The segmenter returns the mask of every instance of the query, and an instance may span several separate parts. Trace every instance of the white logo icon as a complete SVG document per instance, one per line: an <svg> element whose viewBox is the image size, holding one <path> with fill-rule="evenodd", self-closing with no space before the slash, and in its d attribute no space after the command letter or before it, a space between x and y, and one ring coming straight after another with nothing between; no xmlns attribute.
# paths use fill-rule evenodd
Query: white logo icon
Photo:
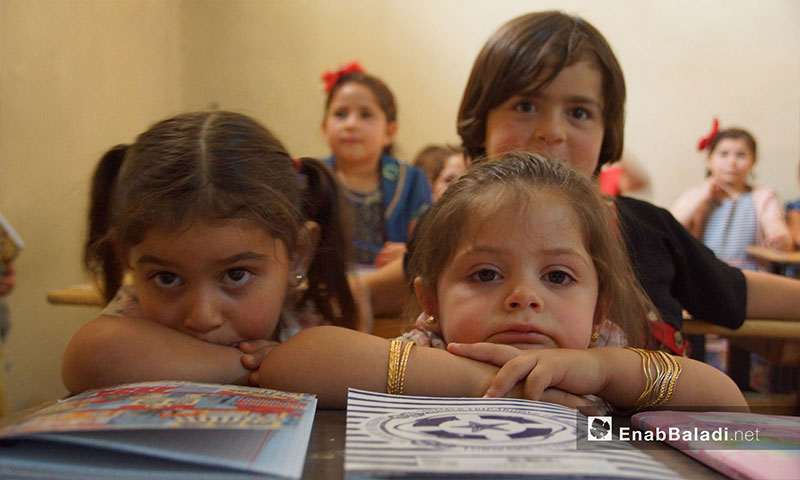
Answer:
<svg viewBox="0 0 800 480"><path fill-rule="evenodd" d="M608 416L589 416L587 422L587 440L592 441L608 441L612 440L612 417Z"/></svg>

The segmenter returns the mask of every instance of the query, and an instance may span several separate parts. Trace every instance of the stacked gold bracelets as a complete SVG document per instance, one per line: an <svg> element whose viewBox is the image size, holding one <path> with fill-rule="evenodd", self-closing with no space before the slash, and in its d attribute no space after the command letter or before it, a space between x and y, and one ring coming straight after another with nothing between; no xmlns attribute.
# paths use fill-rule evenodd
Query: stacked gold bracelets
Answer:
<svg viewBox="0 0 800 480"><path fill-rule="evenodd" d="M388 364L387 389L387 394L398 395L403 394L405 373L409 356L411 349L414 345L414 342L402 340L398 338L391 341Z"/></svg>
<svg viewBox="0 0 800 480"><path fill-rule="evenodd" d="M661 351L652 351L628 347L627 349L638 353L642 360L642 369L644 374L645 386L635 405L635 411L645 410L661 406L670 400L674 392L675 385L682 371L682 367L673 356Z"/></svg>

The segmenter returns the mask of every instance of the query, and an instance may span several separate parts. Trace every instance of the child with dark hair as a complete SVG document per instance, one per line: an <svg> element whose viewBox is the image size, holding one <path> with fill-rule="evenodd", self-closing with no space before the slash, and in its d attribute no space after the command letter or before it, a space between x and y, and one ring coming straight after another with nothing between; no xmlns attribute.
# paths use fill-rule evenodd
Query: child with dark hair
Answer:
<svg viewBox="0 0 800 480"><path fill-rule="evenodd" d="M792 247L791 236L787 226L782 203L773 190L766 187L753 187L750 183L750 177L757 158L756 140L750 132L739 128L729 128L717 131L718 123L715 118L713 131L699 143L698 149L706 152L707 178L704 183L685 192L672 207L672 213L692 234L712 250L718 258L735 267L752 270L765 270L765 268L746 252L748 246L761 245L780 250L789 251Z"/></svg>
<svg viewBox="0 0 800 480"><path fill-rule="evenodd" d="M250 370L242 366L243 352L249 354L283 341L303 328L324 323L355 328L360 320L346 276L347 239L342 228L339 187L328 167L314 159L293 160L271 132L249 117L231 112L203 112L178 115L153 125L131 144L111 148L100 161L92 180L88 234L85 250L85 264L100 280L108 304L100 315L77 331L66 351L62 368L65 385L73 393L92 387L142 380L177 379L223 383L246 383ZM122 283L124 271L130 274L132 285Z"/></svg>
<svg viewBox="0 0 800 480"><path fill-rule="evenodd" d="M326 161L346 188L346 197L354 224L353 241L356 263L381 266L405 253L405 243L420 217L432 204L430 188L422 171L393 157L393 143L397 128L397 110L393 94L382 80L364 72L359 63L353 62L323 76L327 94L322 130L333 153Z"/></svg>
<svg viewBox="0 0 800 480"><path fill-rule="evenodd" d="M422 169L425 173L431 186L434 202L439 199L449 185L464 173L466 169L466 164L463 151L459 148L448 145L437 145L433 144L427 146L420 151L415 158L414 165Z"/></svg>

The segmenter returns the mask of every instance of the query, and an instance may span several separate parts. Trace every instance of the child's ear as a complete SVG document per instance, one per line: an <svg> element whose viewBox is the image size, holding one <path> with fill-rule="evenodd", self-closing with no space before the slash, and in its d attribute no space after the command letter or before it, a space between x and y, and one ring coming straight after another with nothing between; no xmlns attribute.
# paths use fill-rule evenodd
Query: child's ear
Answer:
<svg viewBox="0 0 800 480"><path fill-rule="evenodd" d="M593 326L600 326L606 319L611 308L610 300L603 298L598 298L596 305L594 317Z"/></svg>
<svg viewBox="0 0 800 480"><path fill-rule="evenodd" d="M438 301L434 292L424 283L422 278L418 276L414 281L414 286L417 299L424 312L428 315L439 317L438 305Z"/></svg>
<svg viewBox="0 0 800 480"><path fill-rule="evenodd" d="M397 132L398 126L397 121L387 122L386 131L386 140L383 147L390 145L394 142L394 138Z"/></svg>
<svg viewBox="0 0 800 480"><path fill-rule="evenodd" d="M321 235L321 228L318 223L311 221L306 221L301 229L295 249L291 256L290 276L298 274L305 275L308 270L316 252Z"/></svg>

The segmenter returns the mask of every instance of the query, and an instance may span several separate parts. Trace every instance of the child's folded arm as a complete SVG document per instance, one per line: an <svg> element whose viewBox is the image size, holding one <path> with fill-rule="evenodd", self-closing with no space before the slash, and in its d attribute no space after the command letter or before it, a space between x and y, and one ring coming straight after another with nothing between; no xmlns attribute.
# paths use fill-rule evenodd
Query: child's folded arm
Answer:
<svg viewBox="0 0 800 480"><path fill-rule="evenodd" d="M65 385L72 394L91 388L145 380L189 380L202 382L246 384L248 372L240 363L241 351L235 348L205 342L150 321L141 319L107 316L99 316L81 327L67 346L62 363L62 377Z"/></svg>

